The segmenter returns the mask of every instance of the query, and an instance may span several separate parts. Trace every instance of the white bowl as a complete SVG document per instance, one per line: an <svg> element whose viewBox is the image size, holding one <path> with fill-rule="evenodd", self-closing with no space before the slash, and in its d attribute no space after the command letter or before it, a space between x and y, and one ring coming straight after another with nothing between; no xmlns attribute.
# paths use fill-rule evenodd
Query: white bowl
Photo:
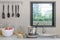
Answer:
<svg viewBox="0 0 60 40"><path fill-rule="evenodd" d="M2 31L3 36L12 36L13 34L14 28L13 28L10 30L5 30L5 28L3 28Z"/></svg>

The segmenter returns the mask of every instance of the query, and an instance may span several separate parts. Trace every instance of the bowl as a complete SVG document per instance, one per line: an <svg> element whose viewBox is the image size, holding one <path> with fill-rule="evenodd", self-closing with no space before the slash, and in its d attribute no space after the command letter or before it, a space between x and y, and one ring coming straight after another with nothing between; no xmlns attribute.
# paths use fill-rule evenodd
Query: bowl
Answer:
<svg viewBox="0 0 60 40"><path fill-rule="evenodd" d="M2 31L2 35L5 36L12 36L14 31L14 28L7 30L9 29L3 28Z"/></svg>

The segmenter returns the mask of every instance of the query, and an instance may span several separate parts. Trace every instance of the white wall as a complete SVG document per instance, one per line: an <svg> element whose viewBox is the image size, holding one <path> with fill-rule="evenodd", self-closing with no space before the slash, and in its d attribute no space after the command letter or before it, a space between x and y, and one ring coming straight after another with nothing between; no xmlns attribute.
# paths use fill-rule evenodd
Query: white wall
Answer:
<svg viewBox="0 0 60 40"><path fill-rule="evenodd" d="M46 30L47 32L46 33L57 33L57 34L60 34L60 14L59 13L60 13L60 5L59 5L60 4L60 1L59 0L10 0L10 1L22 1L24 3L21 5L21 11L20 11L20 14L21 14L20 18L15 18L15 17L8 18L6 17L6 19L3 19L0 17L0 24L3 24L4 25L4 22L6 24L7 22L8 24L14 25L14 27L16 27L16 29L18 29L19 31L21 30L19 30L20 29L22 28L25 32L27 32L27 27L28 27L28 25L30 25L30 1L56 1L56 27L52 27L52 28L46 28ZM41 33L42 28L38 28L38 33ZM9 1L9 0L0 0L0 1ZM0 11L0 14L1 14L1 11ZM0 15L0 16L2 16ZM10 12L11 13L11 12Z"/></svg>

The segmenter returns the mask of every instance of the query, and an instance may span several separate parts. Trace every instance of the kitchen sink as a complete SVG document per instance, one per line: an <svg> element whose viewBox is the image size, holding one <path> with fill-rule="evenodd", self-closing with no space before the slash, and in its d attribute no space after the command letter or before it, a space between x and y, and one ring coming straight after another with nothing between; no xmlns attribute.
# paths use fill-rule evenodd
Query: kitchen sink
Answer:
<svg viewBox="0 0 60 40"><path fill-rule="evenodd" d="M39 38L56 38L56 34L41 34L40 33Z"/></svg>
<svg viewBox="0 0 60 40"><path fill-rule="evenodd" d="M57 35L55 34L41 34L37 35L28 35L28 38L57 38Z"/></svg>

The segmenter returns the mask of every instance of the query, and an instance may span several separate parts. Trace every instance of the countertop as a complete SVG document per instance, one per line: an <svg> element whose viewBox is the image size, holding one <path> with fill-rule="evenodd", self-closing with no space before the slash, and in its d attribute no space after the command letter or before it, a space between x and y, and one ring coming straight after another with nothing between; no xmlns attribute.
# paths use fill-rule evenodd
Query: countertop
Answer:
<svg viewBox="0 0 60 40"><path fill-rule="evenodd" d="M16 38L18 37L14 35L9 37L0 36L0 40L60 40L60 38Z"/></svg>

